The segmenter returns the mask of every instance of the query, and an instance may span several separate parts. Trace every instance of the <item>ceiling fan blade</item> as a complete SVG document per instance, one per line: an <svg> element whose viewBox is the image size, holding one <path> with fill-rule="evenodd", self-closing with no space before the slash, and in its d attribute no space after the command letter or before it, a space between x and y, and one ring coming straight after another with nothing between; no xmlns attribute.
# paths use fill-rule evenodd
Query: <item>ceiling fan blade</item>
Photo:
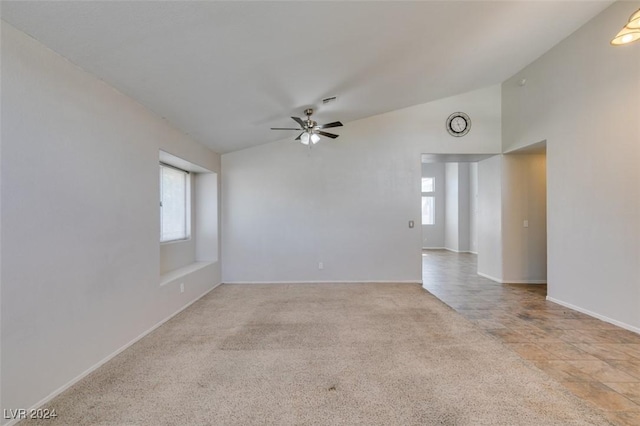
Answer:
<svg viewBox="0 0 640 426"><path fill-rule="evenodd" d="M320 131L317 132L317 133L323 136L325 136L334 139L338 137L339 135L334 134L326 132Z"/></svg>
<svg viewBox="0 0 640 426"><path fill-rule="evenodd" d="M302 130L304 129L296 128L271 128L271 130Z"/></svg>
<svg viewBox="0 0 640 426"><path fill-rule="evenodd" d="M296 140L300 140L302 135L306 132L302 132L297 138L294 139Z"/></svg>
<svg viewBox="0 0 640 426"><path fill-rule="evenodd" d="M339 121L335 121L337 122L334 122L318 126L319 129L325 129L329 128L340 127L344 125Z"/></svg>
<svg viewBox="0 0 640 426"><path fill-rule="evenodd" d="M301 118L297 117L290 117L295 121L304 129L306 126L306 124Z"/></svg>

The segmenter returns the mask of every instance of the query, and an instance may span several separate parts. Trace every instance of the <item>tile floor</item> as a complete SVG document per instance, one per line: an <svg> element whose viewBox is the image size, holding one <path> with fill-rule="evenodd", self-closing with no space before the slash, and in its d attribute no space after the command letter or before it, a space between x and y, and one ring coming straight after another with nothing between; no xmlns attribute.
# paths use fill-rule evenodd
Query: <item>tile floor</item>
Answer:
<svg viewBox="0 0 640 426"><path fill-rule="evenodd" d="M477 275L476 255L464 253L455 253L443 250L423 250L423 282L426 289L448 305L514 351L560 382L576 395L605 411L613 423L621 425L640 425L640 335L545 300L547 285L499 284Z"/></svg>

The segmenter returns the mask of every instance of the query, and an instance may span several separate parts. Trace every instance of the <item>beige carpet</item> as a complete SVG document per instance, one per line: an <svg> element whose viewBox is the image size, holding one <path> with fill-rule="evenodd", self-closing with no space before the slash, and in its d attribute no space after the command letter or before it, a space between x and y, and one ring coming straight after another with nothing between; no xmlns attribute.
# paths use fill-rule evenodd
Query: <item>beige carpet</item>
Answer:
<svg viewBox="0 0 640 426"><path fill-rule="evenodd" d="M469 323L417 285L361 284L220 286L198 302L47 405L57 411L59 418L46 424L85 425L150 425L353 424L374 425L598 425L611 424L598 412L566 391L557 383Z"/></svg>

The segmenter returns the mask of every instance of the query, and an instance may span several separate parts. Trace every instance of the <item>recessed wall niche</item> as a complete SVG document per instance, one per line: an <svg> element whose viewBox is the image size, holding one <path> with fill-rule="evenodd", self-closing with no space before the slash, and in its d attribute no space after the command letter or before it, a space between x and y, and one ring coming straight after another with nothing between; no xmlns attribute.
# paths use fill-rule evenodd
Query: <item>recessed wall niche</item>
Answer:
<svg viewBox="0 0 640 426"><path fill-rule="evenodd" d="M161 150L159 156L159 163L189 172L188 184L187 209L189 236L185 239L160 243L160 284L163 285L189 274L218 261L219 257L218 248L219 233L218 226L218 175L214 172L196 164Z"/></svg>

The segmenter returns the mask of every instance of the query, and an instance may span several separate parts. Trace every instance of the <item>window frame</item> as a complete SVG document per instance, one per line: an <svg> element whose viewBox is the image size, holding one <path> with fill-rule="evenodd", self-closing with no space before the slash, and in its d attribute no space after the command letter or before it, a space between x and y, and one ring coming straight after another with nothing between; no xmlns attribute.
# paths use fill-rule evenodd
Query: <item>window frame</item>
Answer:
<svg viewBox="0 0 640 426"><path fill-rule="evenodd" d="M421 179L421 225L426 226L435 226L436 224L436 180L434 176L422 176ZM432 198L432 213L431 217L432 221L429 223L425 223L424 219L425 219L423 208L424 198ZM422 191L424 184L424 179L431 179L432 183L431 185L432 191Z"/></svg>

